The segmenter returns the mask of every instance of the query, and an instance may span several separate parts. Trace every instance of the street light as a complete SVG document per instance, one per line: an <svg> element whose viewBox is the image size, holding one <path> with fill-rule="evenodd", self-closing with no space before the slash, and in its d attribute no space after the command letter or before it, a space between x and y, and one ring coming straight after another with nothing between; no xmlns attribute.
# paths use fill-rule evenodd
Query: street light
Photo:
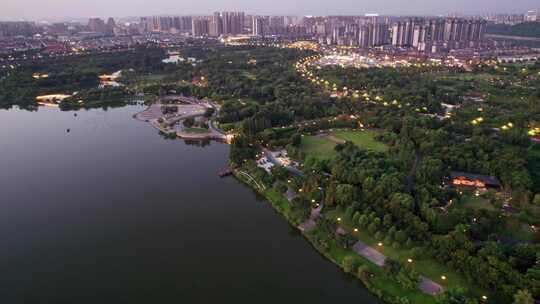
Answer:
<svg viewBox="0 0 540 304"><path fill-rule="evenodd" d="M448 278L444 275L442 275L441 278L442 280L446 280Z"/></svg>

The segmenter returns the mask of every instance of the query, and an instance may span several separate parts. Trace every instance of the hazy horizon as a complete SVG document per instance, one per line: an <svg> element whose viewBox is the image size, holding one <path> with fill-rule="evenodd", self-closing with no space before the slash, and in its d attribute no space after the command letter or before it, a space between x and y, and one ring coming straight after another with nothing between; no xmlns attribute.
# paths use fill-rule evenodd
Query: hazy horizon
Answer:
<svg viewBox="0 0 540 304"><path fill-rule="evenodd" d="M277 0L262 3L251 0L233 0L229 1L217 0L203 0L195 2L168 0L155 0L151 2L143 0L93 0L92 2L83 0L51 0L47 1L31 0L4 0L0 14L0 20L26 20L39 21L44 20L79 19L93 17L119 17L159 15L207 15L215 11L228 10L236 10L254 14L277 15L357 15L367 13L378 13L384 15L444 15L455 13L467 15L495 13L523 13L531 9L538 9L540 5L537 0L494 1L490 0L448 0L444 1L436 0L411 0L404 4L399 0L338 0L334 1L314 0L299 0L295 1Z"/></svg>

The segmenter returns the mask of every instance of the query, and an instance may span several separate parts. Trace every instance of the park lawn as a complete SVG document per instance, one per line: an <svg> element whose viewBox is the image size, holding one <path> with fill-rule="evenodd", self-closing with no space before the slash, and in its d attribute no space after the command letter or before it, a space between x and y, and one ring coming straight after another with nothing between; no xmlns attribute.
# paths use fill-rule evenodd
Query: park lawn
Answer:
<svg viewBox="0 0 540 304"><path fill-rule="evenodd" d="M315 158L323 160L327 159L331 159L338 155L336 151L335 152L336 143L330 139L324 136L303 136L300 148L307 156L315 157ZM384 144L375 140L375 136L379 133L375 131L335 131L329 135L339 139L351 142L360 148L370 150L377 152L385 152L388 147Z"/></svg>
<svg viewBox="0 0 540 304"><path fill-rule="evenodd" d="M484 294L480 288L472 287L461 274L445 265L431 258L421 257L414 258L414 269L420 274L436 282L445 288L461 286L466 287L473 296L479 297ZM326 217L336 220L341 217L340 226L367 245L372 246L389 258L405 263L411 256L411 250L400 248L396 249L389 245L377 246L383 240L377 240L366 230L352 223L352 219L348 218L345 214L336 210L333 210L326 213ZM446 280L441 279L442 275L446 276ZM358 228L359 232L354 232L354 228Z"/></svg>
<svg viewBox="0 0 540 304"><path fill-rule="evenodd" d="M314 157L318 159L330 159L336 156L337 152L334 149L336 145L335 143L326 138L317 136L303 136L301 144L300 149L308 156Z"/></svg>
<svg viewBox="0 0 540 304"><path fill-rule="evenodd" d="M201 134L208 133L209 131L208 129L202 128L184 128L183 131L189 133L194 133Z"/></svg>
<svg viewBox="0 0 540 304"><path fill-rule="evenodd" d="M289 218L290 214L290 205L288 201L282 194L277 191L273 189L268 189L265 193L266 198L270 201L271 204L288 218Z"/></svg>
<svg viewBox="0 0 540 304"><path fill-rule="evenodd" d="M371 150L377 152L387 152L387 146L383 143L376 140L375 137L380 133L375 131L365 130L367 131L337 131L332 133L332 135L343 140L351 142L357 146L361 148Z"/></svg>

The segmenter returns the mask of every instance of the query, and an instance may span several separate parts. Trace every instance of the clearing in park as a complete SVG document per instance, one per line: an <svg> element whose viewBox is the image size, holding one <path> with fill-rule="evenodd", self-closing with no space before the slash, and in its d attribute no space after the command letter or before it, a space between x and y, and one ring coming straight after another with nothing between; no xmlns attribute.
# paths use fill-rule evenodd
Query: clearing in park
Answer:
<svg viewBox="0 0 540 304"><path fill-rule="evenodd" d="M384 152L387 150L387 146L383 143L376 140L375 137L381 133L377 131L367 130L364 131L356 130L354 131L335 131L318 135L304 136L302 140L301 149L307 156L312 156L321 159L329 159L335 157L337 154L334 149L337 144L341 144L348 141L363 149L371 150L375 152Z"/></svg>

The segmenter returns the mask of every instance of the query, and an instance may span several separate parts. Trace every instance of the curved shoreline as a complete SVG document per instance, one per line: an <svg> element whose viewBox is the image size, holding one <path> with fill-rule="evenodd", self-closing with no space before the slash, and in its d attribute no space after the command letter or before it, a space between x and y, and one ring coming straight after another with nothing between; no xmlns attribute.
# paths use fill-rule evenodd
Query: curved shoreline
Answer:
<svg viewBox="0 0 540 304"><path fill-rule="evenodd" d="M200 100L194 98L181 96L167 96L162 98L156 103L152 103L144 110L133 115L134 119L148 123L159 131L170 135L175 134L177 138L192 140L215 140L229 143L232 137L215 126L214 120L217 116L219 112L219 106L212 102ZM190 118L202 117L205 113L198 112L193 110L189 113L184 113L181 115L174 115L170 117L166 117L161 111L162 104L161 101L179 101L188 105L197 106L207 109L215 109L214 113L212 117L208 122L208 132L197 133L191 132L186 132L182 130L176 131L170 127L180 121Z"/></svg>
<svg viewBox="0 0 540 304"><path fill-rule="evenodd" d="M314 237L309 234L311 233L302 231L299 227L286 212L279 207L279 203L269 196L267 190L262 191L245 180L238 174L238 170L233 170L233 174L236 179L264 197L274 210L284 217L291 226L298 230L301 234L319 254L340 268L346 275L350 275L361 282L363 287L379 298L384 303L394 304L413 303L419 303L417 302L412 302L412 300L405 298L408 302L403 302L403 298L398 296L394 296L386 293L372 284L369 279L358 276L356 272L352 273L346 272L343 265L333 256L323 248L317 245ZM366 261L360 265L368 265L369 261L359 255L359 257ZM279 195L282 199L287 200L282 194ZM433 298L433 303L435 303L435 298ZM423 304L424 302L419 302Z"/></svg>

